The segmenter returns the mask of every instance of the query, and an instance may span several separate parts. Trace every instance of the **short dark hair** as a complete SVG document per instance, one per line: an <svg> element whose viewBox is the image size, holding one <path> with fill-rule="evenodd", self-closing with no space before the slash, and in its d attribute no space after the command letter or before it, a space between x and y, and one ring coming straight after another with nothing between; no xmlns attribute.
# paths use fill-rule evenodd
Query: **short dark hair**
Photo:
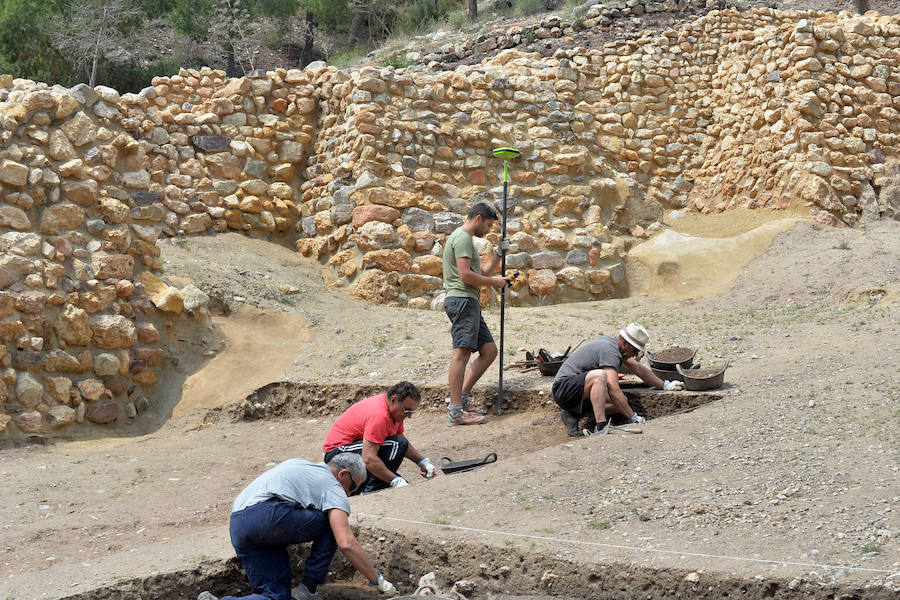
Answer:
<svg viewBox="0 0 900 600"><path fill-rule="evenodd" d="M472 205L467 214L467 219L473 219L478 216L484 217L482 219L498 220L499 216L495 208L486 202L480 201Z"/></svg>
<svg viewBox="0 0 900 600"><path fill-rule="evenodd" d="M409 397L419 402L421 398L420 392L416 386L410 382L406 381L401 381L390 388L387 393L388 399L395 397L401 402L406 398Z"/></svg>

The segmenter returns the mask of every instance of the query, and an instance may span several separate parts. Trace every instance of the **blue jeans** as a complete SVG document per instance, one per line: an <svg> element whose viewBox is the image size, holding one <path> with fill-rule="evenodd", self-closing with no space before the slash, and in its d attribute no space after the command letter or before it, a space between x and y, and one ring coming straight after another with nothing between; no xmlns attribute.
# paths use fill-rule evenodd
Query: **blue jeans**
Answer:
<svg viewBox="0 0 900 600"><path fill-rule="evenodd" d="M304 509L293 503L277 499L272 499L246 508L231 515L230 524L231 541L254 591L251 595L241 597L242 600L291 600L291 566L287 545L312 541L312 546L306 561L302 580L308 588L310 584L319 584L325 581L330 563L338 548L326 512L314 509ZM237 600L231 596L225 596L220 600Z"/></svg>

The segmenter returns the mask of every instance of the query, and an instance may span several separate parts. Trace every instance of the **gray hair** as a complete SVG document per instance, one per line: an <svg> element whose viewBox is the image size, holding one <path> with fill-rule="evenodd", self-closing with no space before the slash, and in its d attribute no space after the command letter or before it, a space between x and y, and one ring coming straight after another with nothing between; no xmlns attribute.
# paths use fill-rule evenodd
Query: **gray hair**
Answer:
<svg viewBox="0 0 900 600"><path fill-rule="evenodd" d="M326 464L333 467L339 471L345 469L349 471L352 478L357 481L363 480L366 476L366 468L361 455L351 452L341 452L334 455Z"/></svg>

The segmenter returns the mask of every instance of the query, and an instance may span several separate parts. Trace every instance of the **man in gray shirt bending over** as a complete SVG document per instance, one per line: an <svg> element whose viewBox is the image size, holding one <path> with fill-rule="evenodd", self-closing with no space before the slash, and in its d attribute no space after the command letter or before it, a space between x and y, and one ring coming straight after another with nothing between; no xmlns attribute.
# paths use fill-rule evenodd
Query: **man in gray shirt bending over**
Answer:
<svg viewBox="0 0 900 600"><path fill-rule="evenodd" d="M360 455L352 453L338 453L326 463L315 463L299 458L286 460L258 477L239 494L233 504L230 522L231 542L253 588L253 594L241 597L242 600L291 600L291 566L287 545L311 541L312 546L306 560L302 581L293 593L294 600L317 600L321 597L316 587L325 581L332 558L338 548L354 567L386 597L397 595L397 589L373 568L367 556L350 529L348 519L350 512L348 495L366 482L366 468ZM198 600L219 600L207 590L198 595ZM240 600L226 595L222 600Z"/></svg>
<svg viewBox="0 0 900 600"><path fill-rule="evenodd" d="M616 336L602 336L573 353L561 366L554 380L551 393L553 400L561 408L560 415L571 437L582 436L578 426L579 421L586 412L592 409L596 422L594 433L607 433L607 413L620 413L634 423L644 423L645 419L633 411L619 385L618 374L623 365L649 385L659 389L672 390L683 389L683 382L662 380L653 373L650 368L639 362L650 336L645 329L636 323L631 323Z"/></svg>

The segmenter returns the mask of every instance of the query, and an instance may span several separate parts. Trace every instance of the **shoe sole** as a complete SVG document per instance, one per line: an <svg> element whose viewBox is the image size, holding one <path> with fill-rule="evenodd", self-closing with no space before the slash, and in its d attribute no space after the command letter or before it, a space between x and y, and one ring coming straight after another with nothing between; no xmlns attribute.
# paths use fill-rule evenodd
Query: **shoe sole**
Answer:
<svg viewBox="0 0 900 600"><path fill-rule="evenodd" d="M457 426L472 425L476 425L485 423L485 419L481 419L481 420L465 422L460 422L448 421L448 426Z"/></svg>

